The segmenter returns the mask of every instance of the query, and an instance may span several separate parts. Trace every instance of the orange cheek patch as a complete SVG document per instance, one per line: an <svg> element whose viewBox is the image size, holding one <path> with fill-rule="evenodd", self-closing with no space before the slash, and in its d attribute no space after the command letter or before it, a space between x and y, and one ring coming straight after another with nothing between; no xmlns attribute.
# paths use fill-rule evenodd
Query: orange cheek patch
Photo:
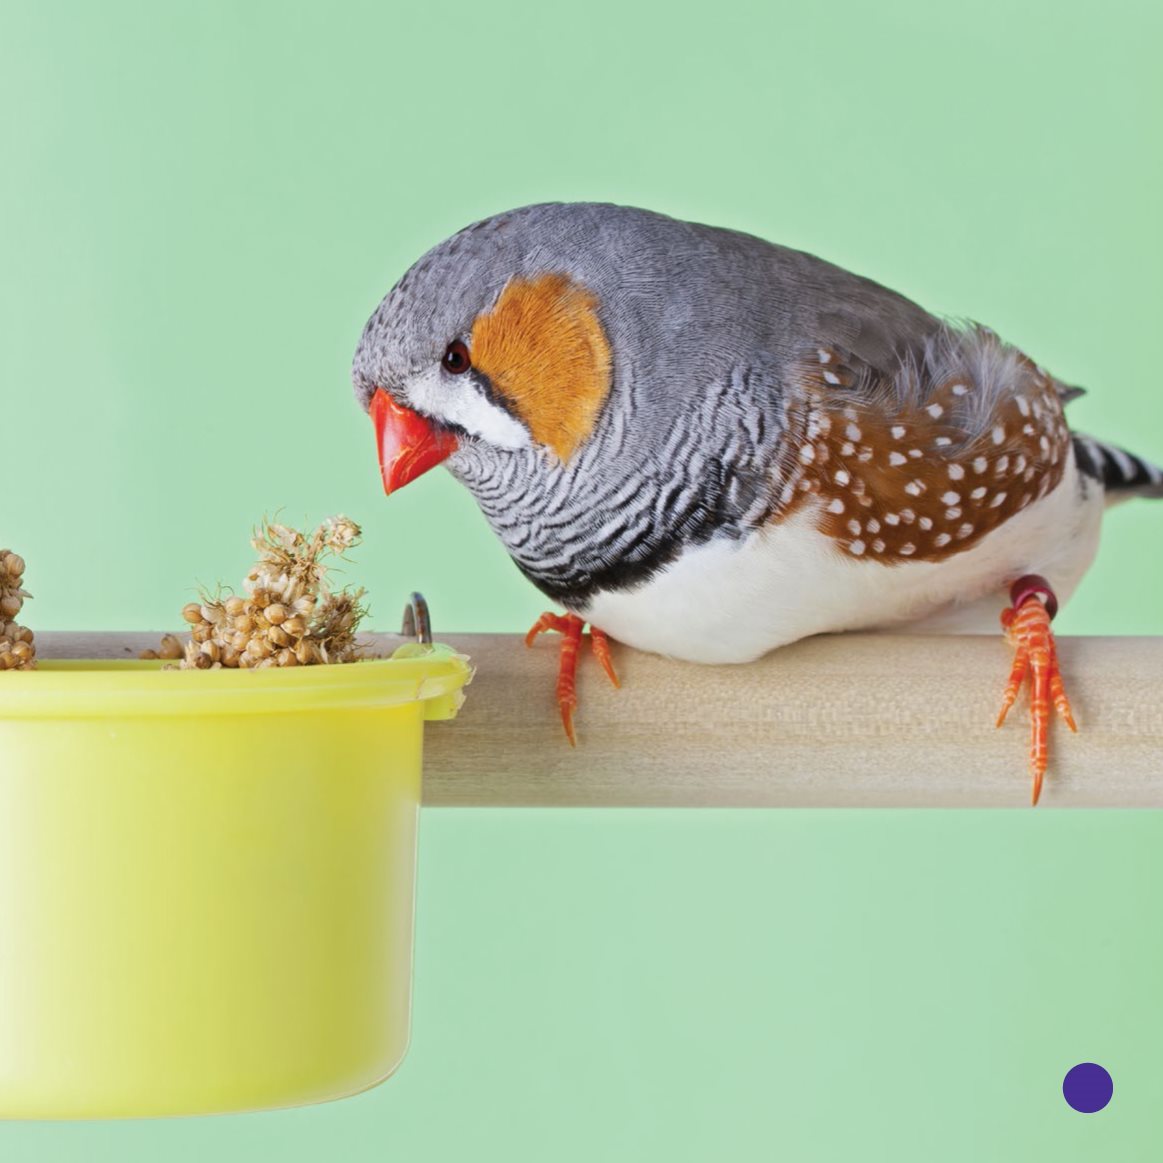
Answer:
<svg viewBox="0 0 1163 1163"><path fill-rule="evenodd" d="M515 278L508 283L491 311L476 318L471 337L472 361L529 427L534 439L552 449L561 460L567 460L592 431L611 386L610 346L597 314L598 299L593 293L561 274L545 274L532 279Z"/></svg>

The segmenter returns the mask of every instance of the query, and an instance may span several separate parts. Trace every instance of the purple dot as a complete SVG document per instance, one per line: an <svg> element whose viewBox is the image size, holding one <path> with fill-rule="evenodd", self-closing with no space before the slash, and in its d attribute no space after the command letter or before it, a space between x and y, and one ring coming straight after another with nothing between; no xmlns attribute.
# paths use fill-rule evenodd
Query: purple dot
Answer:
<svg viewBox="0 0 1163 1163"><path fill-rule="evenodd" d="M1102 1110L1109 1103L1113 1093L1113 1081L1108 1071L1096 1063L1083 1062L1070 1069L1063 1080L1062 1088L1064 1097L1069 1106L1080 1113L1092 1113Z"/></svg>

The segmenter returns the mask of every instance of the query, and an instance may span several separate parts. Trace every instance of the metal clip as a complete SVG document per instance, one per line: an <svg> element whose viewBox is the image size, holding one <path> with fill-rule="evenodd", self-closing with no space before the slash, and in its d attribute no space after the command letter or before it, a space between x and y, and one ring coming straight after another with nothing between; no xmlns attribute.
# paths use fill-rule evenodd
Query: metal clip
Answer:
<svg viewBox="0 0 1163 1163"><path fill-rule="evenodd" d="M413 638L421 645L431 645L433 641L429 611L427 603L423 596L417 592L413 592L404 610L402 628L402 636Z"/></svg>

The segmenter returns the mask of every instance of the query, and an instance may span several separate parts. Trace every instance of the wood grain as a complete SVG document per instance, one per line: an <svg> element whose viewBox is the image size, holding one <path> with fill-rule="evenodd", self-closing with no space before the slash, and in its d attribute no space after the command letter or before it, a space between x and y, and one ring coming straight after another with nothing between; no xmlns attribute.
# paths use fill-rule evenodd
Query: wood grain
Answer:
<svg viewBox="0 0 1163 1163"><path fill-rule="evenodd" d="M676 662L614 645L623 689L613 690L592 658L581 657L577 749L566 743L553 699L557 639L546 636L528 651L514 635L440 634L439 638L470 655L477 671L457 720L426 727L425 804L467 806L535 806L1028 807L1028 724L1021 700L1001 731L993 726L1011 655L1000 636L929 637L856 634L820 637L785 648L754 664L715 667ZM1040 807L1163 807L1163 638L1059 638L1063 673L1081 730L1074 736L1056 723L1051 736L1051 765ZM130 657L159 640L158 633L42 633L37 648L43 657ZM382 634L386 648L400 639Z"/></svg>

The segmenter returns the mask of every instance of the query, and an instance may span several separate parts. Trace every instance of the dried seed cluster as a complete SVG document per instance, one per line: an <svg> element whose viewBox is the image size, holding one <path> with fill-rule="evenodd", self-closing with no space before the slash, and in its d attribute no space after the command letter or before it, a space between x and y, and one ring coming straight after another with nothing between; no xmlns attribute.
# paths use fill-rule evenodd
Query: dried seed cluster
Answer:
<svg viewBox="0 0 1163 1163"><path fill-rule="evenodd" d="M360 528L344 516L328 518L310 537L289 527L264 521L251 542L260 556L244 582L245 595L211 596L203 591L200 601L187 604L181 613L190 626L190 639L183 644L173 635L166 636L158 652L147 652L148 657L179 658L181 669L261 668L352 662L366 656L354 639L358 624L365 611L361 603L363 589L331 591L325 580L328 568L321 559L329 554L340 556L359 542Z"/></svg>
<svg viewBox="0 0 1163 1163"><path fill-rule="evenodd" d="M25 599L31 596L21 586L26 563L19 554L6 549L0 549L0 670L30 670L36 666L34 636L31 630L18 624L15 619L21 610Z"/></svg>

